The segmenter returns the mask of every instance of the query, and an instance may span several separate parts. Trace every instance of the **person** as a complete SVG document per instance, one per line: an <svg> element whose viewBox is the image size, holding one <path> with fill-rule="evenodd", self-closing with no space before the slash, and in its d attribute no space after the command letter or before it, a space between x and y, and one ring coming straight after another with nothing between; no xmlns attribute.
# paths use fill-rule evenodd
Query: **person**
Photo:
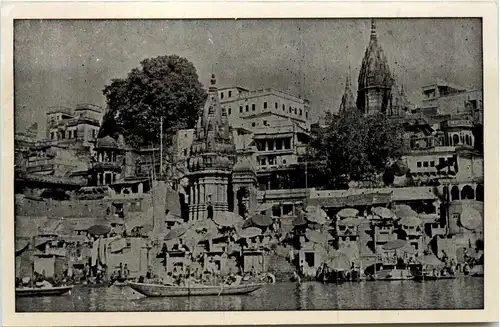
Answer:
<svg viewBox="0 0 500 327"><path fill-rule="evenodd" d="M153 267L149 266L147 271L146 276L147 279L152 279L153 277L152 268Z"/></svg>
<svg viewBox="0 0 500 327"><path fill-rule="evenodd" d="M300 269L299 272L300 276L304 276L304 260L301 260L299 268Z"/></svg>
<svg viewBox="0 0 500 327"><path fill-rule="evenodd" d="M448 259L448 257L445 251L443 249L442 252L443 255L441 260L446 263Z"/></svg>
<svg viewBox="0 0 500 327"><path fill-rule="evenodd" d="M168 272L163 280L163 284L169 286L173 286L175 283L174 278L173 280L172 272Z"/></svg>
<svg viewBox="0 0 500 327"><path fill-rule="evenodd" d="M130 269L129 271L128 266L126 263L123 268L124 269L124 273L123 276L126 280L128 278L130 274Z"/></svg>

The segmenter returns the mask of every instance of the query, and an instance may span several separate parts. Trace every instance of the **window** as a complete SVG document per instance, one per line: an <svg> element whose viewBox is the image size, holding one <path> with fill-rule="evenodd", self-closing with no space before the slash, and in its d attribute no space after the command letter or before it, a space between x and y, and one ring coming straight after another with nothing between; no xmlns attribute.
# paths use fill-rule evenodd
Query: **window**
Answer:
<svg viewBox="0 0 500 327"><path fill-rule="evenodd" d="M220 95L221 97L222 100L224 98L224 94L222 91Z"/></svg>
<svg viewBox="0 0 500 327"><path fill-rule="evenodd" d="M263 123L264 126L268 126L267 121L268 120L264 120Z"/></svg>
<svg viewBox="0 0 500 327"><path fill-rule="evenodd" d="M276 139L276 150L282 150L282 140L278 139L277 141Z"/></svg>
<svg viewBox="0 0 500 327"><path fill-rule="evenodd" d="M231 115L231 108L228 108L228 115Z"/></svg>
<svg viewBox="0 0 500 327"><path fill-rule="evenodd" d="M245 111L248 112L249 111L249 107L247 104L245 107Z"/></svg>
<svg viewBox="0 0 500 327"><path fill-rule="evenodd" d="M302 116L302 109L299 109L299 115Z"/></svg>
<svg viewBox="0 0 500 327"><path fill-rule="evenodd" d="M424 162L423 163L423 167L428 167L429 165L430 164L426 161Z"/></svg>
<svg viewBox="0 0 500 327"><path fill-rule="evenodd" d="M297 108L294 108L295 113L297 116Z"/></svg>
<svg viewBox="0 0 500 327"><path fill-rule="evenodd" d="M184 156L187 156L187 149L184 149L183 152L184 152Z"/></svg>
<svg viewBox="0 0 500 327"><path fill-rule="evenodd" d="M255 111L255 104L252 104L252 111Z"/></svg>
<svg viewBox="0 0 500 327"><path fill-rule="evenodd" d="M292 113L292 108L293 107L289 106L289 113Z"/></svg>
<svg viewBox="0 0 500 327"><path fill-rule="evenodd" d="M290 149L291 147L290 138L288 138L284 140L284 148L286 149Z"/></svg>
<svg viewBox="0 0 500 327"><path fill-rule="evenodd" d="M273 151L274 149L274 144L273 140L269 140L267 141L268 143L268 149L269 151ZM271 163L271 158L270 161Z"/></svg>
<svg viewBox="0 0 500 327"><path fill-rule="evenodd" d="M443 166L445 163L445 158L439 158L439 166Z"/></svg>
<svg viewBox="0 0 500 327"><path fill-rule="evenodd" d="M282 110L285 111L285 105L283 103L282 108Z"/></svg>
<svg viewBox="0 0 500 327"><path fill-rule="evenodd" d="M267 102L264 102L264 109L267 109Z"/></svg>
<svg viewBox="0 0 500 327"><path fill-rule="evenodd" d="M422 166L422 162L417 162L417 168L421 168Z"/></svg>
<svg viewBox="0 0 500 327"><path fill-rule="evenodd" d="M282 162L284 164L286 164L286 159L283 159Z"/></svg>
<svg viewBox="0 0 500 327"><path fill-rule="evenodd" d="M228 96L230 99L232 95L232 91L228 91Z"/></svg>
<svg viewBox="0 0 500 327"><path fill-rule="evenodd" d="M240 113L244 112L243 111L243 106L240 106Z"/></svg>
<svg viewBox="0 0 500 327"><path fill-rule="evenodd" d="M275 102L275 109L278 109L278 104L279 103Z"/></svg>
<svg viewBox="0 0 500 327"><path fill-rule="evenodd" d="M252 122L252 127L255 127L256 125L256 123L254 122Z"/></svg>
<svg viewBox="0 0 500 327"><path fill-rule="evenodd" d="M262 158L260 161L261 165L264 166L266 165L266 161L265 158Z"/></svg>
<svg viewBox="0 0 500 327"><path fill-rule="evenodd" d="M67 134L63 131L62 133L61 131L61 139L65 139L66 135Z"/></svg>
<svg viewBox="0 0 500 327"><path fill-rule="evenodd" d="M94 129L92 129L92 138L95 138L96 137L95 133L96 135L96 130Z"/></svg>
<svg viewBox="0 0 500 327"><path fill-rule="evenodd" d="M50 137L53 141L54 137L54 132L51 132L50 135Z"/></svg>
<svg viewBox="0 0 500 327"><path fill-rule="evenodd" d="M308 117L308 112L306 110L305 115L307 119Z"/></svg>
<svg viewBox="0 0 500 327"><path fill-rule="evenodd" d="M435 162L434 161L430 161L430 167L434 167L435 166Z"/></svg>

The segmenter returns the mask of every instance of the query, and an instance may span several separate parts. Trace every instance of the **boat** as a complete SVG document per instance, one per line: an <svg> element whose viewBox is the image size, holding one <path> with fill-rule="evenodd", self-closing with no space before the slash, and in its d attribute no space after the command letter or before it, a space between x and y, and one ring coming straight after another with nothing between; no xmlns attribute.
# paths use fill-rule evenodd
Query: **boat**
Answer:
<svg viewBox="0 0 500 327"><path fill-rule="evenodd" d="M413 279L417 281L430 280L444 280L455 279L458 277L451 275L444 276L436 275L438 276L430 275L418 275L413 278Z"/></svg>
<svg viewBox="0 0 500 327"><path fill-rule="evenodd" d="M149 284L133 282L129 282L128 286L134 290L148 297L166 297L189 296L228 295L244 295L255 291L267 284L265 283L258 283L234 285L207 286L203 285L191 286L172 286L153 284Z"/></svg>
<svg viewBox="0 0 500 327"><path fill-rule="evenodd" d="M382 270L381 270L376 273L375 280L380 281L393 281L410 280L414 278L413 274L408 270L406 269L384 269Z"/></svg>
<svg viewBox="0 0 500 327"><path fill-rule="evenodd" d="M25 297L49 296L59 296L67 293L72 290L73 286L60 286L62 287L58 287L26 288L16 288L16 296Z"/></svg>

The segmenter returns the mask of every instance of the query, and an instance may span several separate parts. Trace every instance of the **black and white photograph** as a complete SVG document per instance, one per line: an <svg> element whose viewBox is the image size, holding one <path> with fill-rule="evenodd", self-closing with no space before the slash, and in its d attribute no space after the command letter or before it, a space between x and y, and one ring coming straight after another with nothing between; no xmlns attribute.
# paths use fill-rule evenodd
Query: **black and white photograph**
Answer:
<svg viewBox="0 0 500 327"><path fill-rule="evenodd" d="M398 310L451 310L483 310L485 306L485 261L497 262L498 258L485 255L485 215L485 165L484 108L483 19L470 17L416 18L353 17L349 18L128 19L14 19L13 24L14 214L13 279L6 282L15 284L15 313L119 312L164 312Z"/></svg>

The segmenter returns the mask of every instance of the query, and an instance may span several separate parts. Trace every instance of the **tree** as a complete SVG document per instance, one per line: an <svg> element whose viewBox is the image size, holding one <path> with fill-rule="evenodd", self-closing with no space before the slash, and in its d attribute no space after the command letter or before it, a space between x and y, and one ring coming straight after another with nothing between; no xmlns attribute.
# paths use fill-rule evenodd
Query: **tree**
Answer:
<svg viewBox="0 0 500 327"><path fill-rule="evenodd" d="M164 119L163 127L165 135L171 135L180 129L194 127L200 110L206 98L206 93L199 79L194 65L186 59L175 55L170 55L142 60L140 68L135 68L123 79L113 79L110 85L105 86L103 93L106 97L108 112L107 118L112 118L123 127L125 137L129 144L134 146L158 144L160 132L160 122L162 115Z"/></svg>
<svg viewBox="0 0 500 327"><path fill-rule="evenodd" d="M402 125L394 120L390 120L382 114L374 115L364 115L356 109L343 112L338 116L329 116L326 122L326 128L322 129L319 134L311 144L316 161L321 163L318 172L328 188L347 188L350 181L375 181L386 169L388 165L392 165L395 160L399 159L404 151L404 131Z"/></svg>

